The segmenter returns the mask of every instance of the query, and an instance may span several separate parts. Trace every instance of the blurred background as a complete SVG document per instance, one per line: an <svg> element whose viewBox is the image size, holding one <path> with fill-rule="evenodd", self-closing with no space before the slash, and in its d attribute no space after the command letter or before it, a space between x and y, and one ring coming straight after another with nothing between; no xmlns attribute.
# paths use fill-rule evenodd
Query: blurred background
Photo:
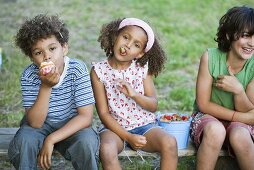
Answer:
<svg viewBox="0 0 254 170"><path fill-rule="evenodd" d="M69 44L70 48L68 56L80 59L86 62L89 69L91 62L100 60L105 58L104 52L101 49L97 40L101 26L117 18L130 17L136 17L147 21L153 28L167 55L168 59L163 72L154 80L159 98L159 112L173 112L186 113L190 114L192 110L192 105L195 98L195 85L198 66L200 57L206 48L217 47L214 37L215 37L220 17L231 7L246 5L254 7L254 0L201 0L147 0L143 1L129 0L102 0L98 1L94 0L52 0L48 1L26 0L0 0L0 48L2 48L2 63L0 73L0 127L17 127L20 120L24 112L22 106L21 93L19 79L23 70L30 62L29 58L23 55L15 46L13 42L13 38L21 24L26 19L41 13L54 14L58 14L62 20L66 23L70 33L70 37Z"/></svg>

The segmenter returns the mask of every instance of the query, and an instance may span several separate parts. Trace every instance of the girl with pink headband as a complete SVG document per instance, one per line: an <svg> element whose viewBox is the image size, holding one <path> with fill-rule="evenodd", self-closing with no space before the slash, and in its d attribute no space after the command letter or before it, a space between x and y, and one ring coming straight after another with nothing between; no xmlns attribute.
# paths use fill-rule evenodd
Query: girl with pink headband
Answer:
<svg viewBox="0 0 254 170"><path fill-rule="evenodd" d="M154 84L153 79L162 71L166 58L165 54L157 40L151 27L145 21L135 18L127 18L115 20L103 26L98 40L101 44L101 48L105 51L107 58L94 64L91 73L92 84L96 101L96 108L102 123L98 130L101 138L100 157L102 163L103 169L122 169L118 159L118 154L128 145L140 154L140 150L148 152L157 152L161 154L160 169L177 169L178 156L176 139L161 128L156 123L156 116L154 113L157 109L158 101Z"/></svg>

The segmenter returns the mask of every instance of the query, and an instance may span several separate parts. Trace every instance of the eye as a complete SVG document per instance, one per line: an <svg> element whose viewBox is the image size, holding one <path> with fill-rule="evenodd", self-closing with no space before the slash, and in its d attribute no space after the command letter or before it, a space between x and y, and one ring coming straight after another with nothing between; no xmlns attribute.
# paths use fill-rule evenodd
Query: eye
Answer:
<svg viewBox="0 0 254 170"><path fill-rule="evenodd" d="M128 38L128 36L127 35L123 35L123 38L127 40Z"/></svg>
<svg viewBox="0 0 254 170"><path fill-rule="evenodd" d="M40 51L36 51L38 52L34 52L34 55L37 56L43 53Z"/></svg>
<svg viewBox="0 0 254 170"><path fill-rule="evenodd" d="M248 38L252 36L248 33L246 32L243 32L241 37L244 38Z"/></svg>
<svg viewBox="0 0 254 170"><path fill-rule="evenodd" d="M50 51L54 51L56 48L57 47L52 47L51 46Z"/></svg>
<svg viewBox="0 0 254 170"><path fill-rule="evenodd" d="M137 48L141 48L141 45L139 43L135 43L135 47Z"/></svg>

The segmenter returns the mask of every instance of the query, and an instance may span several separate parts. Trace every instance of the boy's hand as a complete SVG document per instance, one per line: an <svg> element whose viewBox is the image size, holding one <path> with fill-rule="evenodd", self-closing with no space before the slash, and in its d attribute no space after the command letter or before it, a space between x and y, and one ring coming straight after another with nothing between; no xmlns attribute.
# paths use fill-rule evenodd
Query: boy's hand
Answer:
<svg viewBox="0 0 254 170"><path fill-rule="evenodd" d="M44 170L49 169L51 165L51 160L54 147L54 144L52 143L46 138L44 142L43 146L40 151L38 158L38 163L40 167Z"/></svg>
<svg viewBox="0 0 254 170"><path fill-rule="evenodd" d="M228 66L228 70L230 75L219 75L215 83L215 85L216 87L228 92L230 92L236 94L236 95L241 93L244 92L243 86L242 85L234 75L232 71L230 66Z"/></svg>
<svg viewBox="0 0 254 170"><path fill-rule="evenodd" d="M41 78L42 85L44 85L48 87L52 87L58 83L60 79L60 75L57 68L55 67L53 67L50 72L45 75L42 71L39 72L40 80Z"/></svg>
<svg viewBox="0 0 254 170"><path fill-rule="evenodd" d="M144 147L146 144L147 143L146 138L145 136L135 134L131 134L129 138L128 137L127 141L131 146L134 150L138 150Z"/></svg>

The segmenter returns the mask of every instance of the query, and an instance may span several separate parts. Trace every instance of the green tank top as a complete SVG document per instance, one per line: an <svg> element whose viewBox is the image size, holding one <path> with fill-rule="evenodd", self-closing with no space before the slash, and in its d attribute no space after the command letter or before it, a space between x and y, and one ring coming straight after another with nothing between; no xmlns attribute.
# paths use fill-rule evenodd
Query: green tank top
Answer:
<svg viewBox="0 0 254 170"><path fill-rule="evenodd" d="M226 53L220 51L219 49L215 48L209 48L208 51L208 65L210 74L213 78L213 83L214 83L219 75L229 75L226 62L227 56L226 58ZM211 101L229 109L235 110L234 109L234 103L233 94L229 92L226 92L217 88L214 86L212 86L211 95ZM245 64L241 71L236 74L235 75L235 76L243 86L243 87L246 91L246 88L250 81L253 79L254 75L254 56L251 57L251 58L247 60ZM199 110L195 101L194 106L194 111L199 111Z"/></svg>

